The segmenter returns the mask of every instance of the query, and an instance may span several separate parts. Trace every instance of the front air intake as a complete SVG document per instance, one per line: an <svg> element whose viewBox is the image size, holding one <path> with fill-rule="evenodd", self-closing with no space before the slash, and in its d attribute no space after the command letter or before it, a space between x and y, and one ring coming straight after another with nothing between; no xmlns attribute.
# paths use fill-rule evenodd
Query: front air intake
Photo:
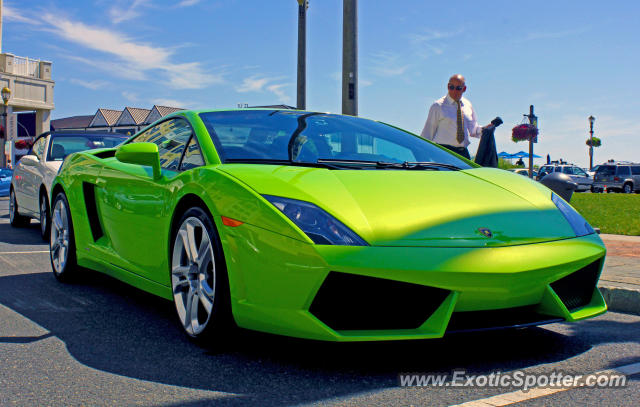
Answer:
<svg viewBox="0 0 640 407"><path fill-rule="evenodd" d="M573 311L590 303L596 286L601 268L602 259L599 259L580 269L550 284L551 287L558 296L569 311Z"/></svg>
<svg viewBox="0 0 640 407"><path fill-rule="evenodd" d="M338 272L330 272L320 288L313 301L309 310L316 317L331 328L338 331L351 330L382 330L415 329L422 325L449 295L450 291L438 288L378 278Z"/></svg>

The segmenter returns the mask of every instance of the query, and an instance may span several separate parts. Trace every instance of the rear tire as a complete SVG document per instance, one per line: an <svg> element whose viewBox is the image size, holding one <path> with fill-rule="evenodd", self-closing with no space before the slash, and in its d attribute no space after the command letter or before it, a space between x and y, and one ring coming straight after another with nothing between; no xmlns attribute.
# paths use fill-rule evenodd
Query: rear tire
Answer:
<svg viewBox="0 0 640 407"><path fill-rule="evenodd" d="M10 223L12 227L24 227L30 224L30 218L25 216L20 215L19 212L16 197L13 188L11 188L10 193L9 213L10 217Z"/></svg>
<svg viewBox="0 0 640 407"><path fill-rule="evenodd" d="M170 259L171 283L177 318L185 333L198 344L226 344L231 335L234 324L231 312L229 286L226 265L218 233L208 213L198 206L189 209L182 215L173 232Z"/></svg>
<svg viewBox="0 0 640 407"><path fill-rule="evenodd" d="M628 183L625 183L623 187L623 192L629 194L634 193L632 184Z"/></svg>
<svg viewBox="0 0 640 407"><path fill-rule="evenodd" d="M45 194L41 194L40 199L40 226L41 236L44 241L50 241L50 217L49 215L50 211L48 199Z"/></svg>
<svg viewBox="0 0 640 407"><path fill-rule="evenodd" d="M54 199L51 219L50 244L50 258L53 272L56 279L61 282L67 282L71 281L77 272L78 268L77 262L75 241L72 221L68 201L64 192L59 192Z"/></svg>

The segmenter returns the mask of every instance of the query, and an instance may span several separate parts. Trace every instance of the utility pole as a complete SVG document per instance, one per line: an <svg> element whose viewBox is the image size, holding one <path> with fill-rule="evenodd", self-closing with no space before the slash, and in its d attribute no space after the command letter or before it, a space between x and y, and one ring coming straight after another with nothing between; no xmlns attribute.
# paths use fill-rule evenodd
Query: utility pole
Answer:
<svg viewBox="0 0 640 407"><path fill-rule="evenodd" d="M357 70L357 0L343 0L343 61L342 84L342 114L358 116L358 107L357 98L358 90L357 85L358 81Z"/></svg>
<svg viewBox="0 0 640 407"><path fill-rule="evenodd" d="M297 108L301 110L306 110L306 11L308 7L308 0L297 0L299 5L298 10L298 54L297 77Z"/></svg>
<svg viewBox="0 0 640 407"><path fill-rule="evenodd" d="M591 115L588 119L590 123L590 134L589 153L590 161L589 170L592 171L593 167L593 126L595 121L595 117Z"/></svg>
<svg viewBox="0 0 640 407"><path fill-rule="evenodd" d="M533 178L533 143L537 141L537 135L529 137L529 178ZM523 116L528 117L530 124L537 129L537 121L538 117L534 115L534 106L530 104L530 110L529 115L525 115Z"/></svg>

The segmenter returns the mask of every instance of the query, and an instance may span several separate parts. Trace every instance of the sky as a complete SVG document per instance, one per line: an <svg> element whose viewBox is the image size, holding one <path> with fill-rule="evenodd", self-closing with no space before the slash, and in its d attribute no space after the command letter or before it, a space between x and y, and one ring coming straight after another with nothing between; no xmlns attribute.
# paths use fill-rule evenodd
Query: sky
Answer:
<svg viewBox="0 0 640 407"><path fill-rule="evenodd" d="M447 79L458 72L466 77L467 90L464 96L472 102L482 126L498 115L505 121L495 132L498 151L528 151L528 142L512 143L511 130L534 105L541 133L533 151L544 158L561 159L588 167L589 115L595 116L594 136L602 139L602 146L594 149L594 165L610 159L640 161L640 103L637 74L640 63L640 2L634 1L460 1L453 3L418 0L359 0L358 5L358 116L384 121L420 135L431 103L446 94ZM20 56L51 61L55 85L53 118L94 114L98 108L122 109L127 106L149 108L155 104L198 109L228 109L239 105L296 104L297 36L297 0L67 0L4 0L2 50ZM311 0L307 12L307 110L341 113L342 31L342 0ZM474 139L469 149L473 156L479 141Z"/></svg>

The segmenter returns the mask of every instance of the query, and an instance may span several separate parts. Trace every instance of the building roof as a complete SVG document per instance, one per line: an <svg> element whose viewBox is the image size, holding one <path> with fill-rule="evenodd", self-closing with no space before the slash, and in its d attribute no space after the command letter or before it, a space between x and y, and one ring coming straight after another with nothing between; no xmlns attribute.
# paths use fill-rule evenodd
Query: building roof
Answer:
<svg viewBox="0 0 640 407"><path fill-rule="evenodd" d="M177 111L184 110L183 108L174 107L162 106L154 105L154 108L156 108L162 117L163 117L171 113L173 113Z"/></svg>
<svg viewBox="0 0 640 407"><path fill-rule="evenodd" d="M106 109L101 109L103 108L97 110L99 111L95 114L101 114L104 118L108 126L113 126L121 115L122 111L118 110Z"/></svg>
<svg viewBox="0 0 640 407"><path fill-rule="evenodd" d="M136 125L138 125L144 122L144 121L148 115L150 113L151 109L138 108L130 107L126 107L125 110L126 112L127 110L133 119Z"/></svg>
<svg viewBox="0 0 640 407"><path fill-rule="evenodd" d="M51 120L50 124L51 130L62 129L67 129L84 128L88 127L95 115L83 115L79 116L75 116L64 118L59 119Z"/></svg>

